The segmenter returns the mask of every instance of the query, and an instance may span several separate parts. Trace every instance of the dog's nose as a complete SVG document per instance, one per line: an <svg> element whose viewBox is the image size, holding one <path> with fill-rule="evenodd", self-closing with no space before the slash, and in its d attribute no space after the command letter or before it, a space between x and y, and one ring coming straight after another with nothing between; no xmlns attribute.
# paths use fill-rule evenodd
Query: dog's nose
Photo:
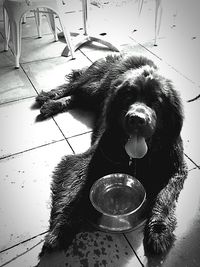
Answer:
<svg viewBox="0 0 200 267"><path fill-rule="evenodd" d="M146 120L145 115L144 117L141 113L140 115L128 115L128 122L130 125L143 126L146 124Z"/></svg>
<svg viewBox="0 0 200 267"><path fill-rule="evenodd" d="M137 127L142 127L146 125L146 119L145 115L141 114L138 115L134 114L127 114L126 118L127 122L127 123L131 128L134 127L139 128Z"/></svg>

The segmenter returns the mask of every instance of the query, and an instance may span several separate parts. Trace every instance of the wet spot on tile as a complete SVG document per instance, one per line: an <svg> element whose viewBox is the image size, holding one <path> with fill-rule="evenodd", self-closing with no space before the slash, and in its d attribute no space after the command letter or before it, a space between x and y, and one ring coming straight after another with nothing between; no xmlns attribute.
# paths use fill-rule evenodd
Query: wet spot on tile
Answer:
<svg viewBox="0 0 200 267"><path fill-rule="evenodd" d="M73 246L73 252L72 250L73 255L78 256L80 258L84 257L84 254L80 249L78 245L79 244L74 243Z"/></svg>
<svg viewBox="0 0 200 267"><path fill-rule="evenodd" d="M107 255L105 247L101 247L101 251L102 255Z"/></svg>
<svg viewBox="0 0 200 267"><path fill-rule="evenodd" d="M99 261L97 261L94 263L94 267L99 267Z"/></svg>
<svg viewBox="0 0 200 267"><path fill-rule="evenodd" d="M98 244L96 240L94 242L94 246L97 247L98 247Z"/></svg>
<svg viewBox="0 0 200 267"><path fill-rule="evenodd" d="M99 249L95 249L94 252L94 254L98 256L98 258L101 254L100 250Z"/></svg>
<svg viewBox="0 0 200 267"><path fill-rule="evenodd" d="M112 236L108 235L106 235L107 240L111 242L113 241L113 240Z"/></svg>
<svg viewBox="0 0 200 267"><path fill-rule="evenodd" d="M66 257L70 256L70 253L68 252L66 252Z"/></svg>
<svg viewBox="0 0 200 267"><path fill-rule="evenodd" d="M89 259L85 258L80 260L81 266L86 267L90 266L89 265L88 260Z"/></svg>
<svg viewBox="0 0 200 267"><path fill-rule="evenodd" d="M107 263L107 262L104 258L102 261L103 266L108 266Z"/></svg>
<svg viewBox="0 0 200 267"><path fill-rule="evenodd" d="M80 241L78 244L79 248L84 250L85 248L86 250L86 244L85 246L84 242Z"/></svg>
<svg viewBox="0 0 200 267"><path fill-rule="evenodd" d="M131 256L132 254L131 250L123 236L124 235L114 235L101 232L97 232L82 232L77 234L72 243L69 247L65 254L67 264L65 266L69 267L70 266L94 266L98 267L103 266L109 266L114 267L123 265L123 263L127 262L127 255Z"/></svg>

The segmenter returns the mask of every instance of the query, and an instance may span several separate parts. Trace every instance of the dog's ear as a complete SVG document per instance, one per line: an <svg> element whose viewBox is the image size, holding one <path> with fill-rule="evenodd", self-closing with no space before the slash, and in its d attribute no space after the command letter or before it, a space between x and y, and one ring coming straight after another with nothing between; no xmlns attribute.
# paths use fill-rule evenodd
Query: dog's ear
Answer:
<svg viewBox="0 0 200 267"><path fill-rule="evenodd" d="M126 91L124 87L124 81L123 81L120 79L116 79L111 85L110 91L108 96L106 99L104 107L104 115L106 126L110 127L110 126L114 127L115 126L119 126L118 123L117 118L120 118L120 113L121 113L124 100L126 100L126 95L125 97Z"/></svg>
<svg viewBox="0 0 200 267"><path fill-rule="evenodd" d="M163 134L165 135L166 139L169 143L171 143L175 142L180 135L180 133L182 128L184 116L183 113L183 108L182 104L181 99L178 92L173 88L173 86L170 81L167 81L164 87L164 93L163 114Z"/></svg>

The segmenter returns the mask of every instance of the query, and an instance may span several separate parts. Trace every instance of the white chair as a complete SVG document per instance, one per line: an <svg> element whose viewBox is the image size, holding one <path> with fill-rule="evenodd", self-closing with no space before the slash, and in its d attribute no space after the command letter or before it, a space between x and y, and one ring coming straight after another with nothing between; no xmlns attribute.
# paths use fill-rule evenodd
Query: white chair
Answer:
<svg viewBox="0 0 200 267"><path fill-rule="evenodd" d="M8 50L8 45L10 37L10 31L12 37L15 60L15 67L19 69L19 62L21 51L21 23L24 16L26 12L33 11L37 11L35 18L40 13L39 8L43 8L46 10L42 10L42 13L47 12L51 23L50 24L54 31L54 35L55 41L57 37L54 16L54 12L58 15L63 32L69 49L71 54L72 58L74 58L74 48L70 38L70 34L68 30L65 25L65 20L64 7L66 4L64 0L4 0L3 4L4 26L5 39L4 50ZM35 21L39 23L39 18ZM40 25L37 25L38 30Z"/></svg>

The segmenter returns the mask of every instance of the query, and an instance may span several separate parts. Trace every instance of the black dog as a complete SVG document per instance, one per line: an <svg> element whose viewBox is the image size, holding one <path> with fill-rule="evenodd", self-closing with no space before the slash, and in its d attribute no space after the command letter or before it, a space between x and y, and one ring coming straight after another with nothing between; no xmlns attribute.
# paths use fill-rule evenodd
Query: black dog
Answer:
<svg viewBox="0 0 200 267"><path fill-rule="evenodd" d="M152 61L144 57L136 56L126 57L121 56L109 56L92 64L89 68L72 72L69 77L69 83L47 93L43 92L35 99L41 104L41 116L46 117L62 111L78 107L93 110L96 117L92 139L91 149L82 154L66 156L57 167L53 175L52 192L52 207L49 231L46 237L42 253L60 248L65 248L71 241L74 235L79 228L83 219L90 216L90 210L89 191L93 183L102 176L113 173L125 173L135 176L142 183L146 190L150 209L147 215L147 220L144 230L144 244L146 251L154 253L166 252L168 248L172 245L175 238L173 232L176 226L175 209L176 202L187 174L187 167L184 161L182 141L180 136L183 120L183 113L180 99L171 82L159 74L158 69Z"/></svg>

